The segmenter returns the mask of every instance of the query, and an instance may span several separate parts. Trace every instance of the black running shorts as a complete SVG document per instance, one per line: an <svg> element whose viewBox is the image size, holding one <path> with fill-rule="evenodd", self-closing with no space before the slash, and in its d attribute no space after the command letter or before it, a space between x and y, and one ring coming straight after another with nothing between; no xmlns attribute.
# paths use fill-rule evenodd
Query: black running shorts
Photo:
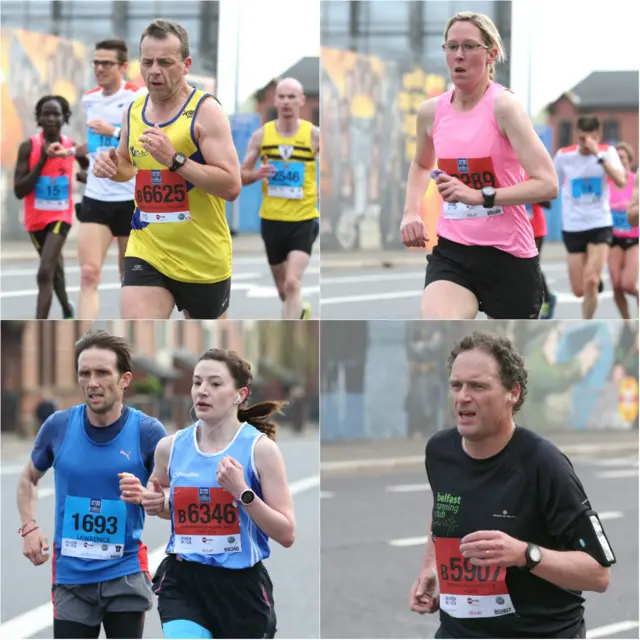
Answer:
<svg viewBox="0 0 640 640"><path fill-rule="evenodd" d="M153 587L158 599L158 610L162 624L175 620L189 620L207 629L215 639L224 638L274 638L276 631L276 617L274 607L271 580L263 564L259 563L250 568L237 570L211 566L182 560L173 553L165 558L158 568L153 581Z"/></svg>
<svg viewBox="0 0 640 640"><path fill-rule="evenodd" d="M216 319L228 309L231 289L231 278L215 283L185 283L167 277L146 261L135 257L125 257L123 286L152 286L164 288L172 294L179 311L186 310L191 319Z"/></svg>
<svg viewBox="0 0 640 640"><path fill-rule="evenodd" d="M441 237L432 252L427 258L425 289L430 283L442 280L453 282L471 291L478 300L480 311L495 319L538 319L543 299L542 275L539 263L539 256L528 258L519 258L493 247L485 246L466 246Z"/></svg>
<svg viewBox="0 0 640 640"><path fill-rule="evenodd" d="M575 232L562 231L563 241L568 253L587 253L587 244L603 244L612 245L613 235L612 227L610 226Z"/></svg>
<svg viewBox="0 0 640 640"><path fill-rule="evenodd" d="M276 265L286 262L288 255L291 251L300 251L311 255L313 245L318 236L319 230L318 217L308 220L297 222L290 222L261 219L261 234L265 247L269 264Z"/></svg>
<svg viewBox="0 0 640 640"><path fill-rule="evenodd" d="M85 223L94 223L103 225L109 228L113 237L127 237L130 235L132 218L135 208L134 200L114 202L100 201L84 195L81 205L77 210L77 217L80 222Z"/></svg>

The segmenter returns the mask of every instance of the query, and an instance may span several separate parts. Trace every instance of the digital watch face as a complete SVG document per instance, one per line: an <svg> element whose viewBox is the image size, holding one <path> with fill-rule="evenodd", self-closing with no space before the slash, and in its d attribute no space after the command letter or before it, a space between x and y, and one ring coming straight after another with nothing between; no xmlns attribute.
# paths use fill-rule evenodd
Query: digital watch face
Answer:
<svg viewBox="0 0 640 640"><path fill-rule="evenodd" d="M614 556L603 529L601 523L596 515L591 515L589 517L599 543L608 562L614 562Z"/></svg>

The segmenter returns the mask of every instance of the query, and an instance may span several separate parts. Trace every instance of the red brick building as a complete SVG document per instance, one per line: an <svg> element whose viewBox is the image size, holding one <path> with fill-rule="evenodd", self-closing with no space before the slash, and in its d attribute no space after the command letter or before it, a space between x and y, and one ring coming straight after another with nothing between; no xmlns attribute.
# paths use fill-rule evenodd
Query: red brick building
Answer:
<svg viewBox="0 0 640 640"><path fill-rule="evenodd" d="M215 347L235 350L252 363L254 371L254 385L265 385L259 379L269 361L278 370L267 376L278 399L284 392L281 371L289 372L305 386L308 395L317 404L319 322L296 323L237 321L232 320L168 322L137 320L92 321L2 321L1 326L1 426L3 432L19 432L34 437L37 426L34 417L35 408L44 396L56 398L61 410L82 402L82 395L78 386L74 358L74 343L86 332L93 328L101 328L126 338L133 347L133 382L125 397L129 399L135 395L140 401L135 404L143 411L147 408L143 386L146 380L153 378L161 384L165 415L163 422L183 422L189 413L192 372L199 356L209 348Z"/></svg>
<svg viewBox="0 0 640 640"><path fill-rule="evenodd" d="M554 150L577 142L575 124L577 117L583 114L594 114L601 120L603 127L603 140L613 144L625 142L631 145L635 152L636 165L638 161L639 129L639 101L638 97L639 77L638 71L598 71L592 73L570 90L562 95L548 106L549 124L554 130Z"/></svg>
<svg viewBox="0 0 640 640"><path fill-rule="evenodd" d="M297 79L303 86L306 98L306 102L301 111L300 118L311 121L316 125L320 125L319 86L319 57L304 57L293 66L282 73L278 79L274 79L261 89L256 92L257 110L261 115L262 123L276 119L277 114L274 107L275 89L279 79L290 77Z"/></svg>

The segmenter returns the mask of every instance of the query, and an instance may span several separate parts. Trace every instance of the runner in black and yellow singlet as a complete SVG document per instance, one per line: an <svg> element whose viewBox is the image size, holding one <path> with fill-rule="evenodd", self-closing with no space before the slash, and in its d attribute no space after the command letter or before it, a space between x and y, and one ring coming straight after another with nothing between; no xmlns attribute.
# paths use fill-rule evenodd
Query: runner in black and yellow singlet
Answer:
<svg viewBox="0 0 640 640"><path fill-rule="evenodd" d="M122 318L167 319L176 305L189 318L214 319L222 316L228 308L231 285L231 239L225 215L225 201L235 201L241 188L239 165L227 117L214 97L187 85L185 78L191 65L188 34L180 25L166 20L155 20L145 30L141 41L140 64L148 93L131 104L124 119L119 147L99 155L94 165L96 177L125 181L135 176L135 210L126 254L122 298Z"/></svg>
<svg viewBox="0 0 640 640"><path fill-rule="evenodd" d="M316 157L319 151L319 127L299 118L300 109L304 102L303 86L296 80L288 77L277 84L275 104L278 115L276 120L268 122L254 133L250 141L241 169L243 186L263 180L263 202L260 214L262 235L268 259L279 295L283 303L283 319L308 319L311 314L310 304L302 302L301 284L318 232ZM253 170L259 158L261 166Z"/></svg>

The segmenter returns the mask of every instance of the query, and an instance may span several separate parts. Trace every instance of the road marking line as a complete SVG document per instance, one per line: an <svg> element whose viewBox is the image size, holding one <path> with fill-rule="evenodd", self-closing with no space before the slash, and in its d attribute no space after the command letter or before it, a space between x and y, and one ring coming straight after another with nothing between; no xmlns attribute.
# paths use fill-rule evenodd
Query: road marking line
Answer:
<svg viewBox="0 0 640 640"><path fill-rule="evenodd" d="M429 491L431 487L429 483L422 483L420 484L416 484L396 485L388 486L384 489L388 492L396 492L401 493L408 492L412 492Z"/></svg>
<svg viewBox="0 0 640 640"><path fill-rule="evenodd" d="M599 511L598 516L600 520L609 520L621 518L624 516L624 512L618 511L605 511L600 513Z"/></svg>
<svg viewBox="0 0 640 640"><path fill-rule="evenodd" d="M417 281L421 281L425 278L414 271L406 271L402 272L394 270L394 273L390 273L354 276L328 277L321 276L320 282L322 286L328 285L355 284L366 282L377 282L402 280L406 283L407 277L415 277L418 275Z"/></svg>
<svg viewBox="0 0 640 640"><path fill-rule="evenodd" d="M595 460L591 463L595 466L609 467L610 466L638 466L638 457L627 457L625 458L619 458L601 459Z"/></svg>
<svg viewBox="0 0 640 640"><path fill-rule="evenodd" d="M424 291L420 288L412 290L397 291L334 297L328 298L322 298L320 302L323 305L332 305L348 303L352 303L369 302L381 300L388 300L420 297ZM582 298L575 297L572 293L564 292L554 292L558 303L563 304L582 304ZM606 291L598 295L598 300L612 299L614 294L610 291Z"/></svg>
<svg viewBox="0 0 640 640"><path fill-rule="evenodd" d="M621 621L592 629L587 631L586 638L607 638L613 635L634 629L640 627L640 621Z"/></svg>
<svg viewBox="0 0 640 640"><path fill-rule="evenodd" d="M330 298L321 298L320 303L322 305L331 305L347 303L367 302L383 300L388 300L406 298L416 298L422 295L422 289L416 289L409 291L382 292L371 294L367 294L347 296L342 296Z"/></svg>
<svg viewBox="0 0 640 640"><path fill-rule="evenodd" d="M388 544L395 547L404 547L422 545L426 544L428 537L426 536L422 536L420 537L416 537L399 539L389 540Z"/></svg>
<svg viewBox="0 0 640 640"><path fill-rule="evenodd" d="M333 492L325 491L321 491L320 494L320 498L323 499L333 498L335 495L335 493Z"/></svg>
<svg viewBox="0 0 640 640"><path fill-rule="evenodd" d="M399 465L418 464L424 463L425 458L422 454L421 456L410 456L394 458L370 458L358 460L335 461L325 462L321 462L321 470L327 471L344 470L353 470L361 468L376 467L391 467Z"/></svg>
<svg viewBox="0 0 640 640"><path fill-rule="evenodd" d="M634 469L627 469L608 471L600 472L596 474L597 478L607 479L611 479L633 477L637 477L639 473L638 468Z"/></svg>
<svg viewBox="0 0 640 640"><path fill-rule="evenodd" d="M52 626L53 614L53 604L49 602L19 615L0 625L0 635L5 638L10 638L14 640L24 640ZM320 476L316 475L300 479L289 484L291 496L298 494L320 485ZM148 554L149 571L153 574L165 556L166 544L155 549Z"/></svg>

